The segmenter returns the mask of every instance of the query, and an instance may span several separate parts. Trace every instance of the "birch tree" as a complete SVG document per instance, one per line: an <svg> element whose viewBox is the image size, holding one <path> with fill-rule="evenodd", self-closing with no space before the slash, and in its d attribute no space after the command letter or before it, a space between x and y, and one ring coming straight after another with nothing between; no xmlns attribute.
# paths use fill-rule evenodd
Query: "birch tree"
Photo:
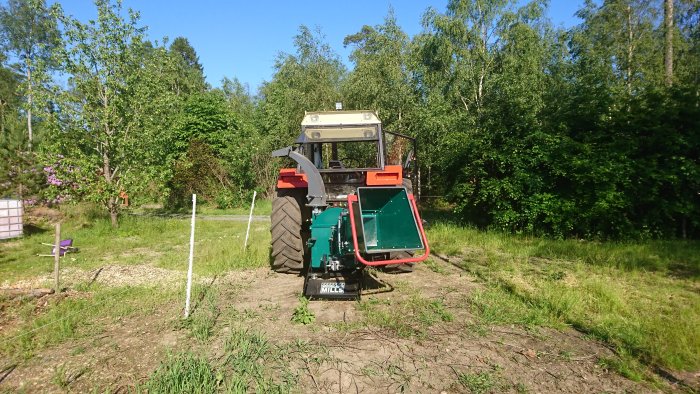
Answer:
<svg viewBox="0 0 700 394"><path fill-rule="evenodd" d="M51 80L50 72L56 67L56 51L61 45L60 35L54 13L58 7L47 7L44 0L10 0L5 7L0 6L0 45L5 52L14 57L12 68L24 77L19 86L19 91L24 98L24 109L26 116L29 150L31 150L34 139L33 119L36 108L44 108L48 97L48 85Z"/></svg>

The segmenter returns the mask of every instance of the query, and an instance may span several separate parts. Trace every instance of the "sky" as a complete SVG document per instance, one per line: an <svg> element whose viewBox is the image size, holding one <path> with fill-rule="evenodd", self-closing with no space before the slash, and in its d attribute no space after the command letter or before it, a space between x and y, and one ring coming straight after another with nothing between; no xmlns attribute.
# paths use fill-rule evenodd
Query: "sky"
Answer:
<svg viewBox="0 0 700 394"><path fill-rule="evenodd" d="M162 42L164 37L168 37L170 41L179 36L187 38L196 51L203 67L207 82L217 88L224 77L235 78L248 85L251 93L255 93L262 82L270 80L273 74L275 59L280 52L294 53L293 38L302 24L314 28L318 27L326 37L326 41L349 67L350 48L344 48L342 43L345 36L358 32L363 25L377 25L382 23L390 7L393 7L398 24L411 37L422 31L421 18L429 6L443 13L448 0L429 0L423 1L401 0L307 1L231 0L123 0L123 9L131 8L140 12L142 26L148 26L147 35L150 40ZM547 14L555 26L570 27L580 22L573 14L583 5L583 0L551 0ZM91 0L58 0L65 12L84 22L96 17L95 6Z"/></svg>

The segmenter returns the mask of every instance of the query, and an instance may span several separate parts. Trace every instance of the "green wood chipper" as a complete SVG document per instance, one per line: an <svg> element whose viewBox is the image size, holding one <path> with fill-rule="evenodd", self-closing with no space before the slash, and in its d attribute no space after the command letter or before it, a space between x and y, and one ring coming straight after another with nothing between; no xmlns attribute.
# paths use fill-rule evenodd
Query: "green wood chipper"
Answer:
<svg viewBox="0 0 700 394"><path fill-rule="evenodd" d="M272 157L287 157L296 162L296 167L280 169L271 217L272 250L270 254L274 271L305 275L304 295L310 298L359 299L363 285L364 268L368 266L380 267L393 272L410 272L415 263L425 260L429 254L429 248L413 192L412 179L416 179L416 140L401 134L382 130L380 121L376 113L368 111L307 112L301 124L301 134L294 145L273 152Z"/></svg>

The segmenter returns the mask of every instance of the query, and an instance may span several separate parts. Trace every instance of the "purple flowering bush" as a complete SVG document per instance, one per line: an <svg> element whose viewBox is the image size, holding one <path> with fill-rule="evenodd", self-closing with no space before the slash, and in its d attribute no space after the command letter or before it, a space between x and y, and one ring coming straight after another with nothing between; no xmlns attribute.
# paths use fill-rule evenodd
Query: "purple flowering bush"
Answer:
<svg viewBox="0 0 700 394"><path fill-rule="evenodd" d="M81 172L81 168L71 162L62 155L59 154L52 157L52 162L43 167L43 173L45 177L45 188L43 194L43 203L50 205L58 205L64 202L80 198L84 192L81 181L85 181L85 176Z"/></svg>

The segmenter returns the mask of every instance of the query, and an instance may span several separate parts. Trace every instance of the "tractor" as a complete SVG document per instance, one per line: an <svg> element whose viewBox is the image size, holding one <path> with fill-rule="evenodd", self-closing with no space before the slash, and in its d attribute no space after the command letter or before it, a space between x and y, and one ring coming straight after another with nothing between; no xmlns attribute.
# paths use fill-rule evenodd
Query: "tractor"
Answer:
<svg viewBox="0 0 700 394"><path fill-rule="evenodd" d="M271 264L274 271L304 275L304 295L311 299L359 299L367 267L383 268L396 272L411 271L414 264L425 260L429 254L429 247L413 192L413 182L416 178L416 140L408 136L383 130L377 114L371 111L340 111L329 112L306 112L301 125L301 133L294 145L274 151L271 156L291 158L297 167L280 169L272 205L271 224Z"/></svg>

